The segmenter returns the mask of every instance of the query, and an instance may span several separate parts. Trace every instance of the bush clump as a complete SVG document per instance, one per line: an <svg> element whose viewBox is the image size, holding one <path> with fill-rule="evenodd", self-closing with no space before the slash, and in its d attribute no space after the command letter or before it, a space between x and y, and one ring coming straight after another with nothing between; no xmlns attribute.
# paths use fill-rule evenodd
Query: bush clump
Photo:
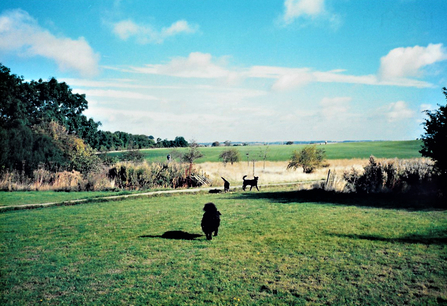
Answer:
<svg viewBox="0 0 447 306"><path fill-rule="evenodd" d="M435 184L436 177L433 173L433 162L428 159L404 160L397 160L399 159L378 161L373 155L369 160L369 164L364 167L363 172L353 169L344 173L342 178L347 182L344 189L345 192L370 193L384 193L389 192L404 193L411 192L419 194L427 193L431 193L435 191Z"/></svg>
<svg viewBox="0 0 447 306"><path fill-rule="evenodd" d="M71 170L51 171L43 166L33 172L32 176L28 176L22 171L15 170L11 171L4 170L0 172L0 190L8 191L23 190L21 191L42 190L69 191L103 191L120 189L135 190L142 190L156 188L162 188L195 187L211 183L206 176L191 173L192 168L191 165L176 162L156 163L129 161L125 161L109 165L104 165L86 173L82 173L75 170Z"/></svg>
<svg viewBox="0 0 447 306"><path fill-rule="evenodd" d="M234 148L226 150L224 150L219 156L219 158L223 163L225 167L227 163L231 163L231 165L240 161L241 159L240 154L238 150Z"/></svg>
<svg viewBox="0 0 447 306"><path fill-rule="evenodd" d="M324 166L324 162L326 157L324 149L317 149L316 145L305 146L301 151L294 151L290 160L288 164L287 169L293 168L295 170L300 167L302 167L304 173L311 173L315 170L319 168Z"/></svg>
<svg viewBox="0 0 447 306"><path fill-rule="evenodd" d="M116 187L120 188L133 190L146 189L157 187L168 188L166 187L175 188L184 185L184 174L186 170L186 166L175 162L167 163L151 163L143 162L138 164L127 162L117 163L117 164L108 170L108 176L109 178L114 181Z"/></svg>

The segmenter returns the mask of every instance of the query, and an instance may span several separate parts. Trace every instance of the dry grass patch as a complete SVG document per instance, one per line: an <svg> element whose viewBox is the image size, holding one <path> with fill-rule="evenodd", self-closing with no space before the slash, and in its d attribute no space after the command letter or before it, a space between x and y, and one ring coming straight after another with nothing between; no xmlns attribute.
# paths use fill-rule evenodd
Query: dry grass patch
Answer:
<svg viewBox="0 0 447 306"><path fill-rule="evenodd" d="M213 181L213 185L218 186L223 185L222 177L226 178L233 185L240 185L242 182L242 177L246 174L249 178L254 176L259 176L259 184L270 184L292 182L302 181L321 180L326 179L330 168L332 173L334 171L341 174L345 171L353 168L360 170L368 163L368 159L341 159L337 160L328 160L329 166L315 170L313 174L304 174L302 169L292 170L287 168L288 161L272 162L268 161L264 163L263 161L256 162L253 168L253 163L241 162L233 164L227 164L226 166L222 163L208 162L200 164L200 171L210 177Z"/></svg>

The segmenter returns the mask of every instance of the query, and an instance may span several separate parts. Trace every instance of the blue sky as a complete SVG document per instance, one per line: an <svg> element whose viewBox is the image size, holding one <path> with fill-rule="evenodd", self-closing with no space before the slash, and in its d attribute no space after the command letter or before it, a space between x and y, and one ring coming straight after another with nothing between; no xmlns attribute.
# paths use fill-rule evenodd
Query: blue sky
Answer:
<svg viewBox="0 0 447 306"><path fill-rule="evenodd" d="M3 0L0 4L0 62L27 80L54 77L69 84L74 92L86 94L89 105L86 115L102 123L102 130L127 132L171 139L180 136L200 142L225 141L352 140L404 140L418 138L423 132L423 110L445 103L441 88L447 86L447 22L445 16L447 0L247 0L240 1L218 0L146 0L97 0L55 1Z"/></svg>

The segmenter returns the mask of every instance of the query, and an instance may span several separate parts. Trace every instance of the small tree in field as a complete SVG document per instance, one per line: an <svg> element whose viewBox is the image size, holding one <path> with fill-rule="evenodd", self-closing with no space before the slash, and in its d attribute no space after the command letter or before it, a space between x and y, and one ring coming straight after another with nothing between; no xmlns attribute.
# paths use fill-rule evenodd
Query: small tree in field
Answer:
<svg viewBox="0 0 447 306"><path fill-rule="evenodd" d="M191 164L192 165L196 159L203 157L203 154L199 151L198 146L198 144L193 140L189 147L189 150L183 154L182 159L183 162L186 162Z"/></svg>
<svg viewBox="0 0 447 306"><path fill-rule="evenodd" d="M191 175L194 161L199 158L203 157L203 154L199 151L198 146L198 144L193 140L190 145L189 150L183 154L182 159L183 162L189 163L189 168L186 173L187 178Z"/></svg>
<svg viewBox="0 0 447 306"><path fill-rule="evenodd" d="M293 168L295 170L300 167L302 167L304 173L312 173L316 169L322 166L325 159L325 151L322 149L317 149L315 144L313 145L304 147L301 151L294 151L287 167L287 169Z"/></svg>
<svg viewBox="0 0 447 306"><path fill-rule="evenodd" d="M240 154L238 150L233 148L224 151L219 155L219 159L221 159L225 166L229 161L233 166L233 163L241 161L240 160Z"/></svg>

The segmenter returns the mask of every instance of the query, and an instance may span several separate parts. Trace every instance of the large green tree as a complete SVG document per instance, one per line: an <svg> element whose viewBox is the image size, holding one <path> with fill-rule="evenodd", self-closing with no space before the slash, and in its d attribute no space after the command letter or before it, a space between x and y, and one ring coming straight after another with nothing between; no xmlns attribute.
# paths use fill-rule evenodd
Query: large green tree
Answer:
<svg viewBox="0 0 447 306"><path fill-rule="evenodd" d="M91 158L91 148L103 151L107 150L135 148L134 149L146 148L155 146L154 136L135 135L118 131L113 133L99 130L101 123L88 118L83 113L89 106L84 94L73 93L72 89L64 82L58 82L54 77L47 81L42 80L26 82L23 77L11 73L10 69L0 63L0 169L13 169L30 171L39 164L52 165L56 168L66 167L86 170L92 168L88 164ZM60 146L60 140L50 137L45 132L50 125L61 127L75 145L73 148L69 146ZM163 147L183 147L189 145L183 137L177 137L174 141L163 140ZM69 157L69 162L64 163L62 156ZM90 146L84 148L85 143Z"/></svg>
<svg viewBox="0 0 447 306"><path fill-rule="evenodd" d="M15 120L7 129L0 127L0 170L18 170L23 171L27 174L31 174L33 170L37 169L40 165L44 165L48 169L54 171L66 167L68 162L63 151L57 145L52 138L45 134L37 133L19 120Z"/></svg>
<svg viewBox="0 0 447 306"><path fill-rule="evenodd" d="M25 82L23 77L12 74L10 69L0 64L0 126L7 127L12 124L15 120L20 120L29 127L44 122L56 121L67 129L68 133L75 134L79 137L87 136L92 133L96 133L97 129L100 124L88 119L83 113L88 107L88 103L83 94L73 93L71 88L64 82L60 83L54 77L47 81L40 80L36 81Z"/></svg>
<svg viewBox="0 0 447 306"><path fill-rule="evenodd" d="M97 131L100 124L82 114L87 108L87 101L85 95L75 94L67 84L58 82L55 78L45 81L41 80L26 82L23 77L11 73L10 69L0 64L0 134L2 139L0 149L0 165L3 169L24 171L29 174L40 165L44 164L47 168L59 169L68 165L66 158L67 152L63 152L65 148L58 145L58 140L50 137L37 127L53 122L64 128L64 133L71 135L77 139L82 139L94 146L99 143Z"/></svg>
<svg viewBox="0 0 447 306"><path fill-rule="evenodd" d="M425 119L424 126L425 133L422 136L423 145L420 152L424 157L428 157L434 160L436 169L438 170L441 175L442 188L445 190L447 189L447 166L447 102L445 106L439 105L439 109L432 111L425 110L425 114L429 117ZM444 86L443 93L447 101L447 90Z"/></svg>

